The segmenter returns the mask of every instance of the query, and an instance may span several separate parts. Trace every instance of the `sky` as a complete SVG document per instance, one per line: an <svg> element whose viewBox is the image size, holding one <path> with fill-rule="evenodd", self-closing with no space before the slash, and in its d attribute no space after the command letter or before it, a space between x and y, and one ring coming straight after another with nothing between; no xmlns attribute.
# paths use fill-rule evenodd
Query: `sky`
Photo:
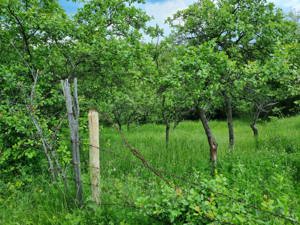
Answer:
<svg viewBox="0 0 300 225"><path fill-rule="evenodd" d="M153 16L153 20L148 25L153 25L157 24L164 29L165 35L167 35L170 33L170 29L168 25L164 23L166 19L172 15L179 10L184 9L186 7L197 0L146 0L145 4L138 6L146 11L148 15ZM281 8L287 12L293 10L300 12L300 0L267 0L276 4L275 5ZM71 1L63 0L59 0L62 6L66 11L67 13L71 15L75 13L78 7L82 5L79 3L74 3Z"/></svg>

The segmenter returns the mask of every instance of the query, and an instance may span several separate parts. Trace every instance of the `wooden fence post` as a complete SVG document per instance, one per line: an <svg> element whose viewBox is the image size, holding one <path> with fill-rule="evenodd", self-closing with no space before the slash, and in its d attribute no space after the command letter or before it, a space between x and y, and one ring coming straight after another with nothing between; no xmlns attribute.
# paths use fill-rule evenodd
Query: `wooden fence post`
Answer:
<svg viewBox="0 0 300 225"><path fill-rule="evenodd" d="M98 112L95 110L91 109L88 114L89 128L89 145L90 143L89 158L90 172L91 186L92 198L95 203L98 204L100 203L100 191L99 187L100 177L100 164L99 153L100 149L99 142L99 123Z"/></svg>
<svg viewBox="0 0 300 225"><path fill-rule="evenodd" d="M75 177L74 178L76 189L76 201L79 205L83 205L83 189L81 177L80 159L79 138L79 107L77 89L77 80L78 79L74 78L74 88L73 97L72 95L71 88L68 79L64 80L66 81L61 81L64 94L66 102L66 105L68 116L70 131L71 140L72 146L72 160L74 169L74 173Z"/></svg>

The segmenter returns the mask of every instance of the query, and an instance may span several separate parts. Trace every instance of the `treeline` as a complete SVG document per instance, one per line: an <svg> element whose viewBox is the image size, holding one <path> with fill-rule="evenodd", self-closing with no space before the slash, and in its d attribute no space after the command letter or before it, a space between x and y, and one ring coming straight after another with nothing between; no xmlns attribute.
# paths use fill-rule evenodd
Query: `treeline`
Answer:
<svg viewBox="0 0 300 225"><path fill-rule="evenodd" d="M229 146L233 149L235 138L233 115L247 116L254 135L259 133L256 124L262 115L294 114L299 112L299 95L300 91L299 64L300 51L299 44L299 17L295 14L285 15L282 10L264 0L201 0L178 12L167 20L173 31L170 36L164 37L162 30L158 27L147 27L150 17L136 5L141 0L91 0L85 2L75 15L67 15L57 1L39 0L5 0L0 2L0 149L1 158L0 163L2 175L26 173L22 165L27 165L30 170L34 169L46 168L43 157L37 149L41 149L41 138L45 139L58 154L63 162L67 151L64 136L59 131L63 125L62 120L65 116L65 105L60 86L60 80L78 78L79 98L82 113L91 108L96 108L105 115L109 115L120 128L127 127L134 123L161 123L165 125L166 146L168 146L170 129L177 126L182 120L191 118L200 119L208 139L212 163L217 163L217 142L209 125L208 117L227 117ZM148 35L152 41L144 43L142 35ZM103 122L110 122L102 117Z"/></svg>

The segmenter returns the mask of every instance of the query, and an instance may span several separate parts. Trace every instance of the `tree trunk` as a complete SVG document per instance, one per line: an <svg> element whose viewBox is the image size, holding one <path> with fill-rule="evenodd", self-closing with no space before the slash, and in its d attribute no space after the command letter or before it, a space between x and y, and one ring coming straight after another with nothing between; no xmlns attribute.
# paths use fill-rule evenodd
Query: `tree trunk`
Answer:
<svg viewBox="0 0 300 225"><path fill-rule="evenodd" d="M43 131L37 120L34 116L29 106L27 106L28 111L30 115L31 119L37 130L38 134L39 135L42 142L43 147L44 151L45 154L48 162L49 170L51 174L52 181L55 181L57 176L57 172L54 167L50 152L51 150L49 147L49 145L43 133Z"/></svg>
<svg viewBox="0 0 300 225"><path fill-rule="evenodd" d="M118 126L121 131L122 129L121 114L116 110L117 111L113 111L114 122L117 123Z"/></svg>
<svg viewBox="0 0 300 225"><path fill-rule="evenodd" d="M229 145L230 149L233 149L235 143L234 132L233 120L232 111L232 100L230 96L226 95L225 96L225 103L227 119L228 130L229 140Z"/></svg>
<svg viewBox="0 0 300 225"><path fill-rule="evenodd" d="M208 143L210 147L210 159L212 166L211 171L213 176L215 174L215 170L217 162L217 151L218 145L215 139L209 126L208 120L205 114L205 113L204 109L200 108L200 119L202 123L204 129L207 137Z"/></svg>
<svg viewBox="0 0 300 225"><path fill-rule="evenodd" d="M258 128L256 126L256 121L253 121L250 125L251 129L252 129L255 140L255 146L257 150L259 148L258 135Z"/></svg>
<svg viewBox="0 0 300 225"><path fill-rule="evenodd" d="M258 128L256 126L257 121L261 112L262 111L258 108L260 107L256 107L256 109L253 109L253 115L252 120L250 124L250 126L253 132L254 137L256 137L257 139L258 135Z"/></svg>
<svg viewBox="0 0 300 225"><path fill-rule="evenodd" d="M134 120L134 113L131 113L130 116L129 115L126 125L127 123L127 131L131 130L130 129L130 126L131 124Z"/></svg>
<svg viewBox="0 0 300 225"><path fill-rule="evenodd" d="M130 129L130 122L128 122L127 125L127 131L131 130Z"/></svg>
<svg viewBox="0 0 300 225"><path fill-rule="evenodd" d="M169 138L170 124L168 122L166 123L165 134L166 148L168 148L169 142Z"/></svg>
<svg viewBox="0 0 300 225"><path fill-rule="evenodd" d="M253 121L250 125L251 129L252 129L254 137L257 138L258 136L258 128L256 126L256 121Z"/></svg>
<svg viewBox="0 0 300 225"><path fill-rule="evenodd" d="M118 120L116 121L120 130L122 130L122 122L121 124L120 120Z"/></svg>
<svg viewBox="0 0 300 225"><path fill-rule="evenodd" d="M258 119L260 114L260 110L258 109L256 109L253 116L252 123L251 121L250 126L252 130L255 140L256 149L258 149L259 146L258 139L259 132L257 126L256 127L257 121Z"/></svg>

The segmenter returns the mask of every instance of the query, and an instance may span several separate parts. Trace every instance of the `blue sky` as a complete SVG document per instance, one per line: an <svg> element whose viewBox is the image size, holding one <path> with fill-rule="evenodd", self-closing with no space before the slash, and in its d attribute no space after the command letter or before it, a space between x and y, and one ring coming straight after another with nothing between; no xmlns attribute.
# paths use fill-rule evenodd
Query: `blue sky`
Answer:
<svg viewBox="0 0 300 225"><path fill-rule="evenodd" d="M83 4L79 3L75 3L70 0L59 0L60 3L67 12L67 13L72 14L74 14L76 12L77 8L81 6ZM165 2L167 0L148 0L146 4L157 3Z"/></svg>
<svg viewBox="0 0 300 225"><path fill-rule="evenodd" d="M146 4L138 6L143 9L150 15L155 18L149 24L153 25L157 24L164 29L166 35L170 33L170 28L164 22L166 19L177 11L185 8L192 3L197 0L146 0ZM285 11L295 10L300 13L300 0L268 0L269 2L273 2L277 6L281 8ZM74 3L71 1L63 0L59 0L62 6L66 11L70 15L75 13L78 7L82 5L79 3Z"/></svg>
<svg viewBox="0 0 300 225"><path fill-rule="evenodd" d="M81 4L72 2L72 1L63 0L59 0L59 1L61 5L66 11L68 14L72 14L76 13L77 8L81 6Z"/></svg>

